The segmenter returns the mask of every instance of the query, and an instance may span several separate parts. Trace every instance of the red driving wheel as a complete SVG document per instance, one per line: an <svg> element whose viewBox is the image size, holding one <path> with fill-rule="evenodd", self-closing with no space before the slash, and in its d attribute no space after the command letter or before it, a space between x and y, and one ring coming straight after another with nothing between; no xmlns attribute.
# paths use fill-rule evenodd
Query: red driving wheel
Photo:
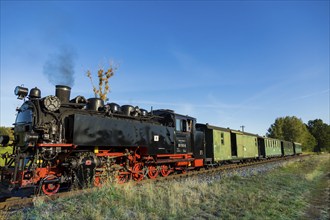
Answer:
<svg viewBox="0 0 330 220"><path fill-rule="evenodd" d="M171 173L171 170L168 165L162 165L161 168L161 172L162 176L166 177L167 176Z"/></svg>
<svg viewBox="0 0 330 220"><path fill-rule="evenodd" d="M130 178L130 172L124 171L119 171L119 172L116 178L117 178L117 183L122 184L128 182Z"/></svg>
<svg viewBox="0 0 330 220"><path fill-rule="evenodd" d="M60 187L60 184L56 182L51 182L47 183L47 181L50 181L56 179L56 176L52 175L50 175L48 176L43 179L42 188L42 192L46 195L52 195L57 193Z"/></svg>
<svg viewBox="0 0 330 220"><path fill-rule="evenodd" d="M139 181L143 180L144 176L143 165L142 163L136 163L133 167L132 172L132 176L135 181Z"/></svg>
<svg viewBox="0 0 330 220"><path fill-rule="evenodd" d="M159 172L156 166L151 165L149 166L148 167L148 176L150 179L154 179L158 176Z"/></svg>

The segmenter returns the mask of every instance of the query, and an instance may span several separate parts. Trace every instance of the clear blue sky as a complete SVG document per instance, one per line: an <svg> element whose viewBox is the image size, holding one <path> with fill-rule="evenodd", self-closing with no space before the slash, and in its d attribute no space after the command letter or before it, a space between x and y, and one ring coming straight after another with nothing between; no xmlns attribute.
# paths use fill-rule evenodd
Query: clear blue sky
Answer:
<svg viewBox="0 0 330 220"><path fill-rule="evenodd" d="M140 1L113 2L103 1L74 1L70 2L56 1L1 1L1 126L10 126L15 120L15 108L23 103L15 97L13 91L16 86L23 84L28 88L39 87L43 96L54 94L54 86L43 72L45 65L51 60L56 60L57 55L64 51L71 57L74 80L71 97L82 95L92 98L93 94L89 80L85 75L87 68L95 73L99 66L107 67L111 60L119 66L117 73L110 81L111 87L110 102L135 105L148 109L166 108L196 117L199 122L237 129L244 125L246 131L263 135L278 116L296 116L306 122L319 118L329 124L329 1L162 1L158 2Z"/></svg>

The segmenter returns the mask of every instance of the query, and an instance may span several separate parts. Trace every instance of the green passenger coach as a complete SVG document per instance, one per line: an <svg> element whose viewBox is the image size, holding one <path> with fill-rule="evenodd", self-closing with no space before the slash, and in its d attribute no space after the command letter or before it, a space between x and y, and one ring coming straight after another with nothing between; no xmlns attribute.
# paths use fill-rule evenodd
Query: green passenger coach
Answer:
<svg viewBox="0 0 330 220"><path fill-rule="evenodd" d="M302 153L301 144L288 141L285 141L267 137L258 136L258 135L227 128L219 127L207 124L196 124L196 130L204 133L205 164L213 165L217 165L234 162L258 159L263 159L286 156L296 155Z"/></svg>
<svg viewBox="0 0 330 220"><path fill-rule="evenodd" d="M239 131L231 130L231 140L232 148L234 151L232 152L232 156L238 159L258 158L259 156L258 147L257 136L251 134L245 133Z"/></svg>
<svg viewBox="0 0 330 220"><path fill-rule="evenodd" d="M294 146L296 146L294 148L296 156L297 155L302 154L302 145L299 143L294 142Z"/></svg>
<svg viewBox="0 0 330 220"><path fill-rule="evenodd" d="M280 157L282 156L281 145L281 141L276 139L268 138L264 138L265 142L265 149L266 157Z"/></svg>
<svg viewBox="0 0 330 220"><path fill-rule="evenodd" d="M214 159L216 161L220 161L231 160L232 158L232 153L230 135L230 131L229 131L225 129L218 128L216 129L212 129L213 139Z"/></svg>
<svg viewBox="0 0 330 220"><path fill-rule="evenodd" d="M294 149L293 142L287 141L282 140L281 142L282 154L284 156L294 155Z"/></svg>
<svg viewBox="0 0 330 220"><path fill-rule="evenodd" d="M207 163L218 163L225 162L231 160L237 160L255 158L259 158L257 136L250 134L225 128L218 127L206 124L197 124L197 130L201 130L205 133L205 137L206 159Z"/></svg>
<svg viewBox="0 0 330 220"><path fill-rule="evenodd" d="M205 142L206 156L205 161L209 164L213 164L217 162L222 161L232 160L232 150L231 139L230 130L225 128L217 127L206 124L196 124L196 129L200 131L203 131L205 135Z"/></svg>

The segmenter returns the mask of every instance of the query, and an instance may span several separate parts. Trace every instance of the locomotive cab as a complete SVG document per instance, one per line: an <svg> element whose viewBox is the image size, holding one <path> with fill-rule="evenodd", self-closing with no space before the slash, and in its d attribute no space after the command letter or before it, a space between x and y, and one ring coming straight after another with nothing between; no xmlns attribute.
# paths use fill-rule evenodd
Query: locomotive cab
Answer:
<svg viewBox="0 0 330 220"><path fill-rule="evenodd" d="M192 117L178 114L171 110L157 110L152 113L159 116L163 117L161 123L166 126L170 126L174 127L174 136L175 140L174 147L174 154L193 154L195 159L205 159L205 155L204 132L196 130L196 119Z"/></svg>
<svg viewBox="0 0 330 220"><path fill-rule="evenodd" d="M175 130L176 142L175 146L176 150L176 153L191 153L193 145L194 145L194 133L195 129L194 128L196 123L196 119L189 117L175 114Z"/></svg>

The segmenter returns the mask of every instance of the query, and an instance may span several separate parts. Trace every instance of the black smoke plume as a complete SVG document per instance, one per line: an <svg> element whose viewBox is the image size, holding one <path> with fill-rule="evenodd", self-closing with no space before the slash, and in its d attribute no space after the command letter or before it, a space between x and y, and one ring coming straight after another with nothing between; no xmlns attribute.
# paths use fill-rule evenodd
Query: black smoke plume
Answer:
<svg viewBox="0 0 330 220"><path fill-rule="evenodd" d="M76 57L75 51L71 48L65 47L59 49L58 53L50 54L43 67L43 72L47 77L50 83L54 85L66 85L72 87L74 84L74 61Z"/></svg>

